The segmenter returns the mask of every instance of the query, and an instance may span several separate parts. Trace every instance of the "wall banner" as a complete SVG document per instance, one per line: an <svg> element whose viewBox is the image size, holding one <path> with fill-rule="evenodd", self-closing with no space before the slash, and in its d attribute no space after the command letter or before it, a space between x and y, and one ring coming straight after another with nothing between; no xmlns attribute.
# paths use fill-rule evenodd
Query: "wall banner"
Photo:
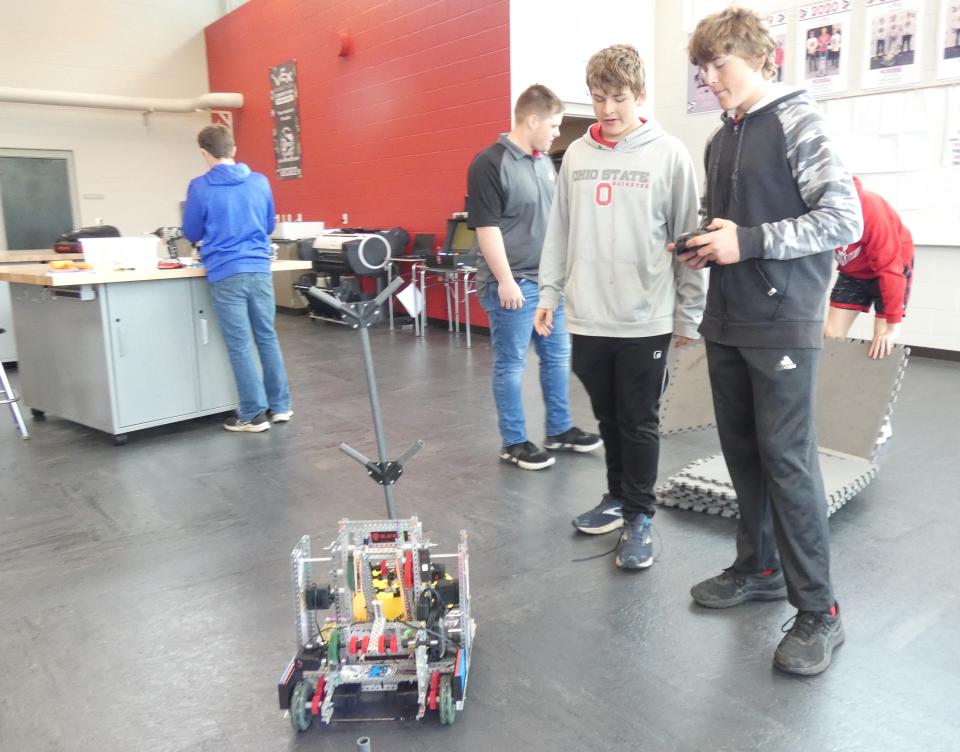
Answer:
<svg viewBox="0 0 960 752"><path fill-rule="evenodd" d="M270 68L271 94L271 112L273 119L273 133L276 175L279 180L298 179L302 177L301 148L296 71L296 60Z"/></svg>
<svg viewBox="0 0 960 752"><path fill-rule="evenodd" d="M851 34L852 0L824 0L817 3L801 6L797 9L797 67L794 77L797 84L803 86L814 96L846 92L848 85L849 51L847 47Z"/></svg>
<svg viewBox="0 0 960 752"><path fill-rule="evenodd" d="M862 86L866 89L879 88L917 83L921 76L921 33L924 0L866 0L864 69Z"/></svg>

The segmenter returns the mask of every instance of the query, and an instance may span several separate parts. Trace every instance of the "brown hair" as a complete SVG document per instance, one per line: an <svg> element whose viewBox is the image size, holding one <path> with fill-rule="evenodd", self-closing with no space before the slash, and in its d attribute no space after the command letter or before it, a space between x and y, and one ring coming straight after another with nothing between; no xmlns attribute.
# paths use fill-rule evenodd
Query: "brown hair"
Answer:
<svg viewBox="0 0 960 752"><path fill-rule="evenodd" d="M774 58L774 53L777 45L762 18L755 11L733 6L720 12L701 19L697 25L689 41L688 52L691 63L695 65L703 65L723 55L734 54L746 60L763 59L762 72L766 79L775 79L777 70Z"/></svg>
<svg viewBox="0 0 960 752"><path fill-rule="evenodd" d="M235 148L235 143L233 135L225 125L211 125L202 129L198 135L198 143L201 149L206 151L216 159L232 158Z"/></svg>
<svg viewBox="0 0 960 752"><path fill-rule="evenodd" d="M519 122L530 115L534 115L541 118L554 115L563 111L564 107L563 103L552 90L542 84L534 84L522 92L516 102L514 109L515 121Z"/></svg>
<svg viewBox="0 0 960 752"><path fill-rule="evenodd" d="M645 95L645 67L636 48L627 44L618 44L606 48L594 54L588 61L586 72L586 83L590 90L601 90L607 93L614 93L628 89L637 97Z"/></svg>

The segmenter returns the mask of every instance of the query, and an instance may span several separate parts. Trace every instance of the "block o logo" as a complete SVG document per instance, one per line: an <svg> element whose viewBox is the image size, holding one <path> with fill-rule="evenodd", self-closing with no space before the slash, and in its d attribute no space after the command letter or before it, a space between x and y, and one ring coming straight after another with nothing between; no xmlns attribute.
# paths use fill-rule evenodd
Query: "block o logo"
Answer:
<svg viewBox="0 0 960 752"><path fill-rule="evenodd" d="M596 185L595 200L598 206L608 206L612 201L612 185L609 183L603 182Z"/></svg>

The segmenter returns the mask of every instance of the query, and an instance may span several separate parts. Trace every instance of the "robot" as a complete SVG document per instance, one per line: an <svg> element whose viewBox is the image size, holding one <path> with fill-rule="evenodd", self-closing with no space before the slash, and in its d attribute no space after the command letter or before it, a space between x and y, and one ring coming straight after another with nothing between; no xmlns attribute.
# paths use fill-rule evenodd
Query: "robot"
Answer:
<svg viewBox="0 0 960 752"><path fill-rule="evenodd" d="M403 473L403 464L424 444L419 440L398 460L388 461L367 329L379 318L383 303L404 282L399 277L372 301L348 304L314 287L308 293L339 311L360 333L380 461L375 463L343 443L340 449L365 466L368 475L384 488L388 520L340 520L337 536L321 556L314 556L312 538L305 534L291 553L291 569L296 605L297 650L278 681L279 705L298 732L307 731L315 717L329 725L338 716L374 720L363 712L374 705L379 713L375 720L419 719L436 712L441 724L452 725L458 712L463 710L476 625L471 615L467 532L461 531L456 553L435 553L416 516L397 520L392 489ZM394 711L384 718L383 707L389 704Z"/></svg>

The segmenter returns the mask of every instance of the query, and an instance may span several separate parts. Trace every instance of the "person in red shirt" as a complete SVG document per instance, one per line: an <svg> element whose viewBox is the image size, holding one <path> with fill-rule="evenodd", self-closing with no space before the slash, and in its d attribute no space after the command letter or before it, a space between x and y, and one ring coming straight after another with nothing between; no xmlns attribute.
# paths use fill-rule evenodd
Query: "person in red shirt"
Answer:
<svg viewBox="0 0 960 752"><path fill-rule="evenodd" d="M845 338L858 314L869 311L872 303L876 314L873 339L868 352L869 357L879 359L889 355L899 334L909 295L913 273L914 249L911 235L894 210L881 196L863 188L858 178L853 177L863 208L864 232L859 242L837 249L836 256L839 266L839 275L830 297L830 307L824 333L826 337Z"/></svg>
<svg viewBox="0 0 960 752"><path fill-rule="evenodd" d="M817 53L818 67L818 76L826 75L827 60L831 36L826 27L822 27L820 35L817 37L818 43Z"/></svg>

